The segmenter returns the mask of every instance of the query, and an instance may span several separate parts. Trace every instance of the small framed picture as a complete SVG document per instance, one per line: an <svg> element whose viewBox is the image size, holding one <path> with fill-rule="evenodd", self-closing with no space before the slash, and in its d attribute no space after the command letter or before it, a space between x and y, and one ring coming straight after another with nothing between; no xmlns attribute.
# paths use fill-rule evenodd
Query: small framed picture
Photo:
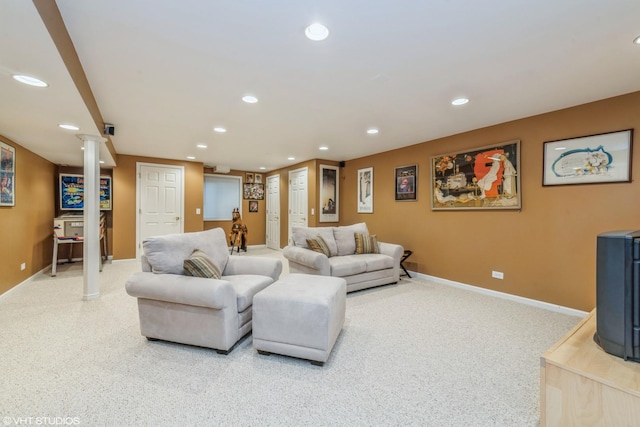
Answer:
<svg viewBox="0 0 640 427"><path fill-rule="evenodd" d="M250 200L249 203L249 212L252 213L257 213L258 211L258 201L252 200Z"/></svg>
<svg viewBox="0 0 640 427"><path fill-rule="evenodd" d="M395 168L395 201L417 201L417 179L418 165L412 165L410 166L404 166Z"/></svg>
<svg viewBox="0 0 640 427"><path fill-rule="evenodd" d="M258 173L255 173L254 176L254 183L261 184L262 184L262 174Z"/></svg>
<svg viewBox="0 0 640 427"><path fill-rule="evenodd" d="M254 174L249 172L248 171L245 175L245 182L248 183L254 183Z"/></svg>

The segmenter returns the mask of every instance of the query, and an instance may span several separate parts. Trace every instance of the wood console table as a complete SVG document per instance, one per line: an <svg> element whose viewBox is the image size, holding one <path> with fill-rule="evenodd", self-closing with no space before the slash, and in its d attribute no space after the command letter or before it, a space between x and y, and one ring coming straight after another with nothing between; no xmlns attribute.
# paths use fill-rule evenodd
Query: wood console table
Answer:
<svg viewBox="0 0 640 427"><path fill-rule="evenodd" d="M591 313L541 357L541 394L540 401L541 415L540 426L627 426L640 425L640 363L630 361L608 354L595 343L593 338L596 328L596 313L595 308Z"/></svg>

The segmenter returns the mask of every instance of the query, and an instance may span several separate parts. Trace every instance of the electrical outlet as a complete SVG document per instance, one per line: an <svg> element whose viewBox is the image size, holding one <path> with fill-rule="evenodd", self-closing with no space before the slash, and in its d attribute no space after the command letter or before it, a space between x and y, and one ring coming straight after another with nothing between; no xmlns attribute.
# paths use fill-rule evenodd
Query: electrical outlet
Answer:
<svg viewBox="0 0 640 427"><path fill-rule="evenodd" d="M492 278L500 279L503 280L504 278L504 273L502 272L496 271L492 271Z"/></svg>
<svg viewBox="0 0 640 427"><path fill-rule="evenodd" d="M20 267L21 271L26 269L26 263L21 263Z"/></svg>

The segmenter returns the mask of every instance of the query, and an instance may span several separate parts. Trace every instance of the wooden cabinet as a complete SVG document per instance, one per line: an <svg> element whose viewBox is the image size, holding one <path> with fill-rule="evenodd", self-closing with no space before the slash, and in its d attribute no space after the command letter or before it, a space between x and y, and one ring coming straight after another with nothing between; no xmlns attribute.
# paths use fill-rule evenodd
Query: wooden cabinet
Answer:
<svg viewBox="0 0 640 427"><path fill-rule="evenodd" d="M640 363L624 360L603 351L593 340L596 327L596 313L595 308L591 313L541 357L541 426L640 426Z"/></svg>

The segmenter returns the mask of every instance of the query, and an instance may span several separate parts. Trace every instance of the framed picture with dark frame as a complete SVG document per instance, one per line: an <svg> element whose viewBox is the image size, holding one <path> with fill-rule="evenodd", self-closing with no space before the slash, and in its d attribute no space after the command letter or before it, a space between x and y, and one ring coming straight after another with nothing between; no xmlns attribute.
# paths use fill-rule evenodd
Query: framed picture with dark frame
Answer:
<svg viewBox="0 0 640 427"><path fill-rule="evenodd" d="M431 158L431 210L490 210L521 209L520 160L520 141L516 140L494 145L487 146L438 155Z"/></svg>
<svg viewBox="0 0 640 427"><path fill-rule="evenodd" d="M15 148L0 141L0 206L15 206L15 165L16 159Z"/></svg>
<svg viewBox="0 0 640 427"><path fill-rule="evenodd" d="M61 173L59 176L59 196L60 210L84 210L84 177L80 174L69 174ZM99 188L100 196L99 205L100 203L100 210L111 210L112 193L111 176L100 176Z"/></svg>
<svg viewBox="0 0 640 427"><path fill-rule="evenodd" d="M395 201L417 201L418 165L411 165L409 166L395 167Z"/></svg>
<svg viewBox="0 0 640 427"><path fill-rule="evenodd" d="M320 209L319 222L339 222L339 168L336 166L321 165L320 168L321 183L320 190Z"/></svg>
<svg viewBox="0 0 640 427"><path fill-rule="evenodd" d="M619 131L554 141L545 142L543 150L543 186L631 182L631 169L633 129Z"/></svg>
<svg viewBox="0 0 640 427"><path fill-rule="evenodd" d="M252 213L256 213L259 211L258 206L258 201L255 200L251 200L247 203L249 203L249 212Z"/></svg>
<svg viewBox="0 0 640 427"><path fill-rule="evenodd" d="M261 200L265 199L264 198L264 184L249 183L245 183L243 187L243 199Z"/></svg>

